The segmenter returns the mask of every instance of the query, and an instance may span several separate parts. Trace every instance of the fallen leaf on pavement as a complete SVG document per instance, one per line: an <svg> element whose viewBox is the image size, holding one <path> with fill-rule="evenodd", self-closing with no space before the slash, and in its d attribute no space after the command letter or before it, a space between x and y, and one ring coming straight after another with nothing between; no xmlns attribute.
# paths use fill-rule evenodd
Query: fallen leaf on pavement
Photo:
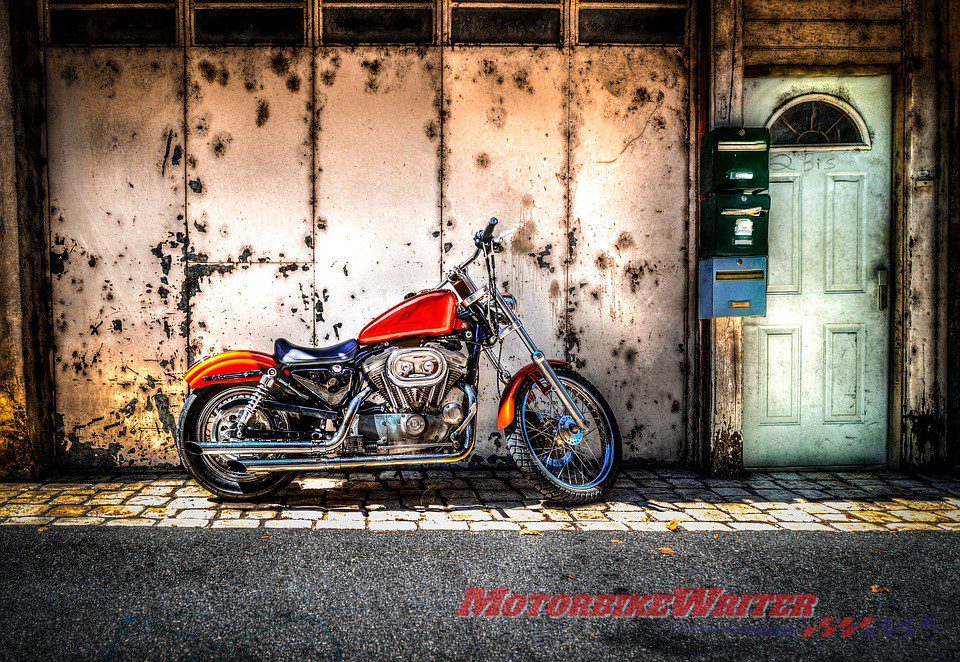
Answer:
<svg viewBox="0 0 960 662"><path fill-rule="evenodd" d="M667 529L671 531L675 531L678 527L680 523L680 521L675 519L676 520L671 520L666 526Z"/></svg>
<svg viewBox="0 0 960 662"><path fill-rule="evenodd" d="M542 532L537 530L526 528L522 528L519 532L520 535L526 535L543 536Z"/></svg>
<svg viewBox="0 0 960 662"><path fill-rule="evenodd" d="M890 588L879 584L875 584L870 587L871 592L876 593L887 593L892 592Z"/></svg>
<svg viewBox="0 0 960 662"><path fill-rule="evenodd" d="M568 580L573 580L574 578L574 576L570 574L562 574L562 577Z"/></svg>
<svg viewBox="0 0 960 662"><path fill-rule="evenodd" d="M610 539L612 543L622 544L625 544L625 541L617 538Z"/></svg>
<svg viewBox="0 0 960 662"><path fill-rule="evenodd" d="M40 526L37 528L37 532L40 533L41 533L49 529L49 527L47 526Z"/></svg>
<svg viewBox="0 0 960 662"><path fill-rule="evenodd" d="M268 535L260 535L261 539L268 539L271 537Z"/></svg>
<svg viewBox="0 0 960 662"><path fill-rule="evenodd" d="M658 549L659 552L666 555L673 555L677 553L674 549L667 547L662 547Z"/></svg>

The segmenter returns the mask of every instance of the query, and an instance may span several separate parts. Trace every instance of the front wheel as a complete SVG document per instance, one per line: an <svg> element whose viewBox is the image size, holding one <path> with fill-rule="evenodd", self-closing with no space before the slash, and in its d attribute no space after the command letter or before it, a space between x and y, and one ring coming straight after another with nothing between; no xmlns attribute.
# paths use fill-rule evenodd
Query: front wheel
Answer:
<svg viewBox="0 0 960 662"><path fill-rule="evenodd" d="M517 393L517 407L515 421L505 430L507 446L522 472L535 483L549 500L566 504L580 504L600 499L618 479L622 457L622 444L619 429L610 407L596 388L585 378L568 367L554 368L561 382L586 419L589 426L584 430L578 430L553 388L545 394L532 378L525 381Z"/></svg>

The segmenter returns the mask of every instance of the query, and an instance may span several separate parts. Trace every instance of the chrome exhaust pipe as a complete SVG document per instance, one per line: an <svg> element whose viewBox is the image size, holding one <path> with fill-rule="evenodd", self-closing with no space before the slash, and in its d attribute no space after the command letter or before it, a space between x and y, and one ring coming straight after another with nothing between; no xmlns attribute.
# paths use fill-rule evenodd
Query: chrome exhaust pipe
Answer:
<svg viewBox="0 0 960 662"><path fill-rule="evenodd" d="M401 466L414 464L453 463L461 461L470 456L474 448L476 437L476 424L469 429L465 447L455 454L445 454L441 453L412 455L385 455L368 458L356 458L274 459L242 461L232 460L227 462L228 468L234 472L265 473L280 471L312 471ZM463 386L469 403L468 413L464 420L451 434L451 438L456 438L474 422L477 414L478 406L476 394L470 386Z"/></svg>
<svg viewBox="0 0 960 662"><path fill-rule="evenodd" d="M210 444L193 442L188 442L184 444L186 450L192 454L205 455L261 454L282 453L310 453L315 451L315 444L309 440L304 442L238 442Z"/></svg>
<svg viewBox="0 0 960 662"><path fill-rule="evenodd" d="M187 442L184 446L188 452L203 455L275 454L297 454L326 453L338 450L343 444L352 426L360 405L372 393L372 388L368 387L360 392L350 401L341 424L332 437L326 440L283 442L269 442L241 441L226 443L209 443Z"/></svg>

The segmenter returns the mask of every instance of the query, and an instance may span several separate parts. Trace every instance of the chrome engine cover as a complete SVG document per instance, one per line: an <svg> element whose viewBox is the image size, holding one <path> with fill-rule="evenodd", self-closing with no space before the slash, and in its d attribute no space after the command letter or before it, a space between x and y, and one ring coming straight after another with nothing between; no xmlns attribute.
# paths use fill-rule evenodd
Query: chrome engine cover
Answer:
<svg viewBox="0 0 960 662"><path fill-rule="evenodd" d="M465 347L460 341L432 341L417 347L390 347L367 359L362 366L363 372L375 387L379 395L397 412L438 413L451 389L463 378L467 369L467 355Z"/></svg>
<svg viewBox="0 0 960 662"><path fill-rule="evenodd" d="M447 362L444 354L436 349L429 347L403 348L394 350L390 355L387 361L387 378L396 386L400 388L433 386L443 380L447 372Z"/></svg>

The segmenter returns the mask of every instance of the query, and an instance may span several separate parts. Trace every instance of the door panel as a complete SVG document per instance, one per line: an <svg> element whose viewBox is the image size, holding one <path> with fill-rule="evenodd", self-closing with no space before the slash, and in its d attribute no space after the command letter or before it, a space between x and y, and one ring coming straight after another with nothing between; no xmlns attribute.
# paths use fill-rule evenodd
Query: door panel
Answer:
<svg viewBox="0 0 960 662"><path fill-rule="evenodd" d="M864 235L864 205L862 198L866 189L865 185L866 173L827 173L826 178L826 220L824 248L825 272L826 276L825 291L830 293L845 292L865 292Z"/></svg>
<svg viewBox="0 0 960 662"><path fill-rule="evenodd" d="M172 435L185 388L179 377L185 367L184 313L181 304L183 273L183 147L182 48L135 48L51 49L47 51L47 73L51 264L55 344L55 384L57 400L57 460L61 465L76 468L172 464L177 461Z"/></svg>
<svg viewBox="0 0 960 662"><path fill-rule="evenodd" d="M761 398L760 423L769 425L798 424L800 417L800 329L796 327L762 327L758 330L760 343L759 390Z"/></svg>
<svg viewBox="0 0 960 662"><path fill-rule="evenodd" d="M746 467L821 466L880 464L886 462L889 311L878 306L877 273L889 267L890 236L891 84L889 76L866 77L756 78L745 82L745 124L764 125L780 104L806 94L824 94L843 100L859 112L869 131L869 146L823 146L819 149L774 149L771 154L771 194L768 305L766 317L745 320L744 462Z"/></svg>
<svg viewBox="0 0 960 662"><path fill-rule="evenodd" d="M440 279L440 58L437 49L398 48L327 48L316 52L316 196L315 241L316 334L319 345L354 337L372 317L402 300L406 293L434 286Z"/></svg>
<svg viewBox="0 0 960 662"><path fill-rule="evenodd" d="M689 198L687 170L688 141L687 108L688 102L687 69L681 53L671 49L582 47L572 52L570 167L569 324L568 350L572 360L604 392L617 416L628 457L677 459L683 442L686 380L685 337L687 270L686 228Z"/></svg>
<svg viewBox="0 0 960 662"><path fill-rule="evenodd" d="M776 210L777 231L769 234L768 293L784 294L800 292L800 282L803 256L801 246L802 203L799 173L781 173L771 176L769 188L772 210Z"/></svg>

